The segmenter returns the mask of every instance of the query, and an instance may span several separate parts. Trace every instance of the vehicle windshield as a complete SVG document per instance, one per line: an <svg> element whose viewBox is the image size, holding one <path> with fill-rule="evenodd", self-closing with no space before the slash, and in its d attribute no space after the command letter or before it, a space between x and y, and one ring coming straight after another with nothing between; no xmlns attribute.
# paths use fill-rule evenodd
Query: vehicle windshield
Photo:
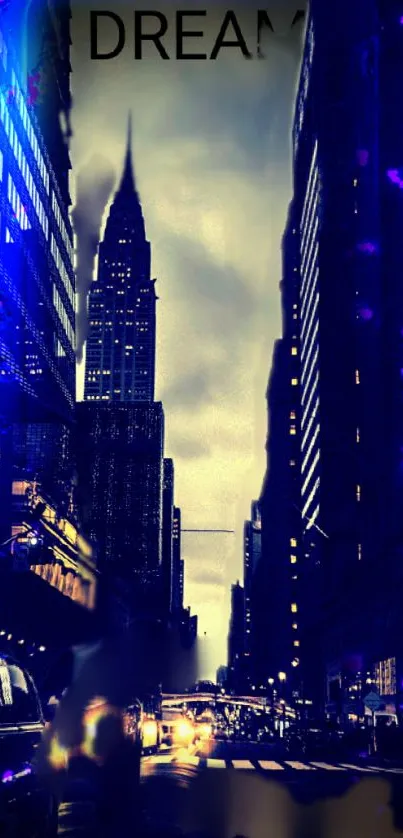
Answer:
<svg viewBox="0 0 403 838"><path fill-rule="evenodd" d="M40 721L41 715L38 699L34 688L29 678L25 673L24 670L14 663L4 658L0 658L0 725L6 725Z"/></svg>

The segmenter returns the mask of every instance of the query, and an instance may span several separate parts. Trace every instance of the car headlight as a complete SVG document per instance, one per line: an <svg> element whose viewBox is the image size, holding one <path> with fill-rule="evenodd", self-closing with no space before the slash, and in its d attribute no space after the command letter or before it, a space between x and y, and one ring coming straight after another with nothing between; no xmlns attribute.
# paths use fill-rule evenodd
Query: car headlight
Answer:
<svg viewBox="0 0 403 838"><path fill-rule="evenodd" d="M187 739L192 737L194 733L194 729L192 725L187 721L183 721L178 724L175 731L175 735L179 738L183 739Z"/></svg>

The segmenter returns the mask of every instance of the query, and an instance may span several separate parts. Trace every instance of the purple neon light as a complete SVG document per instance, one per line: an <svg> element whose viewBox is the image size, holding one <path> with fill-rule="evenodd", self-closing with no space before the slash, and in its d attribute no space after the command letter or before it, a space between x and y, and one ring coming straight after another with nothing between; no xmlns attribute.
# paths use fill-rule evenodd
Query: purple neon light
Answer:
<svg viewBox="0 0 403 838"><path fill-rule="evenodd" d="M18 779L31 774L32 770L29 766L19 771L15 772L9 770L5 771L2 776L1 781L3 783L11 782L16 779Z"/></svg>
<svg viewBox="0 0 403 838"><path fill-rule="evenodd" d="M373 310L367 307L363 307L358 310L358 313L361 319L365 321L369 321L373 318L373 314L374 314Z"/></svg>
<svg viewBox="0 0 403 838"><path fill-rule="evenodd" d="M375 243L371 242L362 242L357 245L357 249L361 252L364 253L373 254L377 252L378 252L378 247Z"/></svg>
<svg viewBox="0 0 403 838"><path fill-rule="evenodd" d="M403 14L400 18L399 23L401 23L399 24L403 26Z"/></svg>
<svg viewBox="0 0 403 838"><path fill-rule="evenodd" d="M387 172L387 176L391 183L397 185L401 189L403 189L403 174L402 170L394 169L388 169Z"/></svg>
<svg viewBox="0 0 403 838"><path fill-rule="evenodd" d="M365 167L368 163L369 159L369 151L364 149L361 149L357 150L357 159L358 163L361 167Z"/></svg>

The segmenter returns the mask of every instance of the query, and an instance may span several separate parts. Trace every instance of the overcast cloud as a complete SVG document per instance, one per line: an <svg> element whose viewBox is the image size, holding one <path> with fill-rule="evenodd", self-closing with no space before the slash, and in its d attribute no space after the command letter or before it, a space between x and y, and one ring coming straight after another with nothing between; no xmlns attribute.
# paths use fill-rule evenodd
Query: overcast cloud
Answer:
<svg viewBox="0 0 403 838"><path fill-rule="evenodd" d="M183 534L183 554L186 564L185 599L199 615L200 634L205 638L204 674L214 674L216 666L226 661L230 584L242 575L242 529L253 499L259 495L265 467L266 406L265 397L273 343L280 333L280 245L290 193L290 128L299 57L300 28L289 35L288 25L298 4L287 1L271 6L277 35L265 39L266 59L247 61L233 49L215 61L163 61L149 52L143 61L133 61L129 34L125 51L112 61L89 61L89 6L73 0L72 38L73 125L72 158L75 176L82 174L90 193L105 198L103 187L120 177L124 153L128 109L132 109L135 170L149 240L152 246L152 274L158 279L157 398L164 402L166 421L166 455L175 458L175 501L182 509L182 527L236 529L236 536ZM251 48L256 47L254 3L247 12L238 16ZM213 8L205 25L206 43L214 41L223 17L222 7ZM131 23L132 8L114 1L113 10ZM88 179L88 167L95 154L99 158L92 185ZM201 4L183 2L179 8L201 8ZM95 4L98 9L113 7L106 1ZM82 367L79 376L79 396L82 391Z"/></svg>

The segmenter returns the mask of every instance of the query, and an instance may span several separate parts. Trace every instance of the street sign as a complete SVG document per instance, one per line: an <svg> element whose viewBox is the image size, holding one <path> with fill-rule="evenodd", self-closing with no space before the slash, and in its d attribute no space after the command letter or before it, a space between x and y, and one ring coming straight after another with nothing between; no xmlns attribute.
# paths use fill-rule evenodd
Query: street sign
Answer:
<svg viewBox="0 0 403 838"><path fill-rule="evenodd" d="M382 703L381 699L378 693L374 691L370 691L364 699L364 703L367 708L373 712L379 709Z"/></svg>

